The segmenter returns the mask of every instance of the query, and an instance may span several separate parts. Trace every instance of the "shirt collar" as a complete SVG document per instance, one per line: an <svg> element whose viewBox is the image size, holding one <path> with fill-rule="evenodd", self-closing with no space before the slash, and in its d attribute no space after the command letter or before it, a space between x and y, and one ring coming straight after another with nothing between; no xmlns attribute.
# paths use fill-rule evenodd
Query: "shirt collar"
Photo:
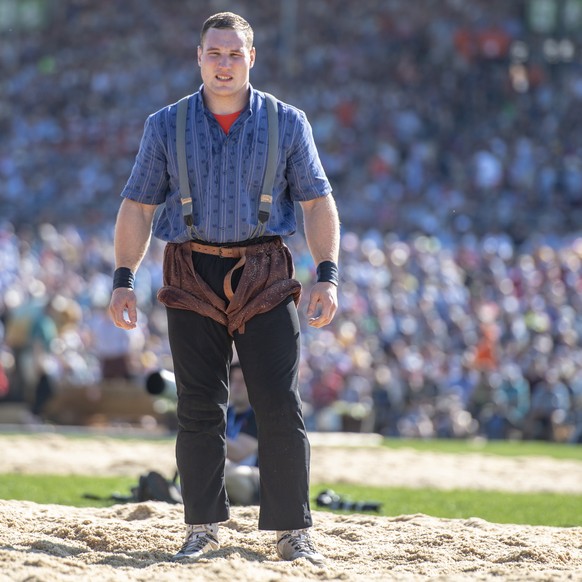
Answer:
<svg viewBox="0 0 582 582"><path fill-rule="evenodd" d="M248 117L252 116L255 110L257 110L259 103L259 92L254 89L252 85L249 84L249 100L247 104L240 114L241 117ZM209 111L204 102L203 96L204 90L204 84L201 84L197 93L196 94L198 105L208 117L214 115Z"/></svg>

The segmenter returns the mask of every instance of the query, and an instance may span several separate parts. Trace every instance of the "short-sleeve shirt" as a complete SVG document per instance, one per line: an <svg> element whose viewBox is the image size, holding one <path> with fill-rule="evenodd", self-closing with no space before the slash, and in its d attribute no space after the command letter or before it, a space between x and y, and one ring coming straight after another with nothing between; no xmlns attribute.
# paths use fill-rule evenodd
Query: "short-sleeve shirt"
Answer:
<svg viewBox="0 0 582 582"><path fill-rule="evenodd" d="M214 243L240 242L251 238L258 222L258 208L266 168L268 145L268 124L265 94L250 88L250 100L226 135L213 115L204 105L203 85L199 91L189 96L186 123L186 150L189 180L192 198L192 215L197 238ZM147 117L139 150L129 179L122 192L122 196L143 204L164 205L154 224L153 235L163 240L178 243L192 239L192 234L185 224L179 190L179 177L176 149L176 122L177 104L173 103ZM297 228L294 202L307 201L330 194L332 189L321 163L314 140L311 127L304 112L278 100L279 148L271 212L265 235L291 236Z"/></svg>

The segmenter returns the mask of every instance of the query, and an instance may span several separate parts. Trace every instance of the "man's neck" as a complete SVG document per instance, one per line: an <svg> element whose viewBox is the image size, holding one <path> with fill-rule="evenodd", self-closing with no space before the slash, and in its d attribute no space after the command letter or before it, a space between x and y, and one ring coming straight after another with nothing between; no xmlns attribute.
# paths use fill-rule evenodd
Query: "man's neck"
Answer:
<svg viewBox="0 0 582 582"><path fill-rule="evenodd" d="M245 91L234 95L222 96L208 92L203 90L202 92L204 103L208 110L214 114L219 115L227 115L238 112L244 109L248 102L250 97L250 92L248 89Z"/></svg>

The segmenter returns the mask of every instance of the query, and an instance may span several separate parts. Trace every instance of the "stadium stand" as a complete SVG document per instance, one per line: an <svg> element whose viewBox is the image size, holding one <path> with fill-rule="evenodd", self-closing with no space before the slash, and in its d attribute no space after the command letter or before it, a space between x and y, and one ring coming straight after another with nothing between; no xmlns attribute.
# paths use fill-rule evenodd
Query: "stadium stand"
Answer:
<svg viewBox="0 0 582 582"><path fill-rule="evenodd" d="M198 87L195 53L199 25L211 10L235 9L254 23L258 58L250 81L307 111L337 198L343 225L340 298L341 311L330 330L306 330L301 386L312 430L361 430L396 436L518 438L580 441L582 437L582 313L580 295L582 288L582 134L581 3L576 0L550 2L487 0L406 0L343 2L331 0L208 2L126 0L122 11L116 2L0 0L0 56L2 95L0 110L0 278L1 356L0 395L5 403L24 400L41 420L43 405L57 385L96 386L104 378L94 334L96 318L108 300L112 267L112 230L120 192L132 166L146 115ZM153 368L169 366L164 314L154 297L160 282L160 244L155 243L136 278L142 309L141 338L127 346L129 379L138 379ZM295 251L298 278L308 286L313 273L304 241L299 233L288 241Z"/></svg>

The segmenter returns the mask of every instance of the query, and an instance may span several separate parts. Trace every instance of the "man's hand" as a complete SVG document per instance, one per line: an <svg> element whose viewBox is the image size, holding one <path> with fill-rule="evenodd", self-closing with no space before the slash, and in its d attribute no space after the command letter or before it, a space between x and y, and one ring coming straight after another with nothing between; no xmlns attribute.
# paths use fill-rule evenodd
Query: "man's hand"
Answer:
<svg viewBox="0 0 582 582"><path fill-rule="evenodd" d="M112 320L117 327L128 330L136 328L137 320L137 300L134 290L127 288L121 287L113 290L109 307L109 313Z"/></svg>
<svg viewBox="0 0 582 582"><path fill-rule="evenodd" d="M311 291L309 303L307 309L308 325L318 328L324 327L330 323L334 317L338 307L337 288L333 283L325 282L318 282L313 287Z"/></svg>

